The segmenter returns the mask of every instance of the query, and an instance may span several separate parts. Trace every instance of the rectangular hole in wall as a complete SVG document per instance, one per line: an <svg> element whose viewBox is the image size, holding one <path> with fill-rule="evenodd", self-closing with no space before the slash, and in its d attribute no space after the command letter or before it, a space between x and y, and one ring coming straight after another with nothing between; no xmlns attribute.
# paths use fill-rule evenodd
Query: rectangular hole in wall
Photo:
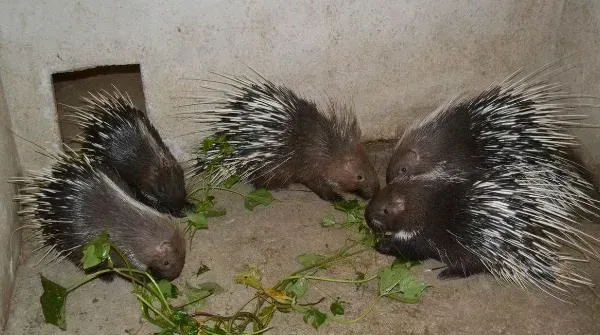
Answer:
<svg viewBox="0 0 600 335"><path fill-rule="evenodd" d="M138 108L145 112L145 101L139 63L138 64L118 65L102 66L78 71L56 73L52 75L52 80L56 107L61 138L63 143L74 149L78 147L72 140L80 131L78 126L74 124L71 117L73 110L67 106L79 106L83 103L81 97L88 96L90 92L93 93L103 90L110 92L114 91L113 85L123 93L127 93Z"/></svg>

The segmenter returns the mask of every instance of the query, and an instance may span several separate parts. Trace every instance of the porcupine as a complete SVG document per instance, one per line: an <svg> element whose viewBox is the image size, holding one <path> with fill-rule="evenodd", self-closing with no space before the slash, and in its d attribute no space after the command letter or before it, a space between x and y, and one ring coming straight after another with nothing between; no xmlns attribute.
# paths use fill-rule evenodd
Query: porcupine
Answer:
<svg viewBox="0 0 600 335"><path fill-rule="evenodd" d="M521 286L529 282L551 294L564 293L570 285L593 285L588 278L578 273L571 266L576 256L561 254L563 247L571 248L585 257L599 257L594 247L598 240L577 228L582 211L587 217L598 218L599 212L596 189L587 172L573 156L572 151L578 144L577 138L567 132L566 128L581 126L583 117L568 112L577 106L559 86L541 81L529 82L534 75L517 80L512 76L501 84L492 86L477 97L454 102L438 110L405 133L397 145L386 175L388 185L373 198L367 209L366 218L373 229L386 235L376 248L384 254L407 255L412 258L436 258L448 265L439 277L466 276L484 271Z"/></svg>
<svg viewBox="0 0 600 335"><path fill-rule="evenodd" d="M107 232L112 243L121 250L131 266L140 270L148 271L156 277L171 280L179 276L185 261L185 240L182 233L169 216L143 204L134 199L126 183L111 169L92 161L84 155L71 152L58 155L57 160L50 171L32 172L27 176L17 181L21 185L17 198L21 206L20 214L35 232L33 238L41 244L40 248L46 247L58 251L58 258L67 258L77 265L81 262L83 246L103 232ZM125 265L115 256L116 264Z"/></svg>
<svg viewBox="0 0 600 335"><path fill-rule="evenodd" d="M186 199L186 193L183 169L166 146L155 128L144 113L135 106L128 95L121 93L116 88L113 94L106 91L90 95L82 98L85 104L74 108L74 117L78 125L82 128L82 132L75 140L81 144L81 151L95 161L115 169L133 192L138 200L162 212L180 217L185 215L192 207Z"/></svg>
<svg viewBox="0 0 600 335"><path fill-rule="evenodd" d="M215 137L224 136L235 152L223 161L221 169L213 175L213 180L221 181L233 174L241 175L243 181L252 182L256 187L281 188L293 183L302 183L323 199L330 201L343 200L342 192L356 193L364 198L369 198L380 188L377 176L367 156L361 140L361 133L355 116L348 108L330 102L327 111L323 111L313 102L300 97L287 87L275 84L262 77L258 80L252 80L246 77L224 77L229 89L223 89L224 98L216 102L217 108L205 111L198 116L199 122L208 123L215 131ZM219 156L217 148L200 157L195 174L203 173L204 165Z"/></svg>

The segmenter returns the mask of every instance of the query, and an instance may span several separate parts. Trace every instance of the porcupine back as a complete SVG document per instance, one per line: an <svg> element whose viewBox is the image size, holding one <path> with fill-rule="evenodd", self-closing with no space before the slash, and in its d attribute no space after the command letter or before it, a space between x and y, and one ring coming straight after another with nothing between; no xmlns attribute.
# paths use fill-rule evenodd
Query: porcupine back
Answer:
<svg viewBox="0 0 600 335"><path fill-rule="evenodd" d="M82 132L76 140L81 144L82 152L92 159L115 169L132 190L138 200L162 212L177 216L185 216L185 211L191 207L186 198L186 193L183 170L163 141L158 132L144 113L135 106L129 97L115 89L114 93L102 92L83 97L84 105L75 108L74 117L77 124L81 126Z"/></svg>
<svg viewBox="0 0 600 335"><path fill-rule="evenodd" d="M563 205L577 211L582 210L588 214L596 212L598 193L590 174L574 152L579 146L578 139L568 132L568 128L582 127L585 116L571 113L581 103L562 90L560 85L532 79L534 75L518 78L518 71L502 83L492 86L474 98L454 101L435 112L406 131L397 145L388 168L388 180L418 175L435 179L439 175L458 182L479 170L485 171L502 165L529 164L548 171L545 175L548 181L556 184L557 188L566 187L559 198L565 201Z"/></svg>
<svg viewBox="0 0 600 335"><path fill-rule="evenodd" d="M209 124L215 131L215 137L223 136L234 149L234 154L224 160L221 167L212 177L213 182L217 183L236 173L245 181L261 186L272 188L284 187L291 183L299 182L306 185L322 197L329 200L337 198L337 189L350 192L356 192L368 198L378 187L377 178L360 141L361 134L355 116L347 108L331 103L327 111L320 111L314 102L298 97L294 92L283 86L276 85L269 81L253 81L244 77L226 77L229 81L229 89L223 91L225 98L216 103L217 108L206 111L199 116L199 121ZM202 157L195 173L201 173L205 163L214 160L220 153L215 148Z"/></svg>
<svg viewBox="0 0 600 335"><path fill-rule="evenodd" d="M50 171L33 173L24 178L17 198L21 205L21 214L37 232L34 237L41 245L55 250L59 253L57 257L67 258L76 264L80 264L83 246L103 232L108 232L112 243L122 251L131 265L139 270L147 270L159 278L174 279L179 275L185 261L185 241L182 234L169 217L131 198L127 185L110 169L94 164L86 157L73 154L62 154Z"/></svg>

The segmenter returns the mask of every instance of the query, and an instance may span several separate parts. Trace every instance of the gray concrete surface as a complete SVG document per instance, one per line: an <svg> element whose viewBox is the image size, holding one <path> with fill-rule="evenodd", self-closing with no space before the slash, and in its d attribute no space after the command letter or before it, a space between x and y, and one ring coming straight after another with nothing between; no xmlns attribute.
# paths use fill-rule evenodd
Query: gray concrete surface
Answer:
<svg viewBox="0 0 600 335"><path fill-rule="evenodd" d="M0 253L0 330L6 321L8 316L8 310L12 293L12 287L16 274L16 270L19 258L20 244L19 234L14 232L18 226L18 220L16 214L16 207L12 200L15 190L14 186L6 182L8 179L17 175L19 170L18 161L18 157L12 132L10 127L11 122L4 98L2 85L0 79L0 156L2 160L0 164L0 245L2 249Z"/></svg>

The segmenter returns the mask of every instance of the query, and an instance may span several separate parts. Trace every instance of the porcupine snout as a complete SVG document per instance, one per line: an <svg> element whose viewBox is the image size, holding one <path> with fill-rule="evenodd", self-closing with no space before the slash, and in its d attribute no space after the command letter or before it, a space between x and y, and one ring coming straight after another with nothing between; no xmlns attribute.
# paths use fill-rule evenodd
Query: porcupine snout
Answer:
<svg viewBox="0 0 600 335"><path fill-rule="evenodd" d="M334 181L343 192L354 193L365 199L370 199L380 190L379 179L362 145L359 145L355 151L350 154L334 159L328 171L329 179Z"/></svg>
<svg viewBox="0 0 600 335"><path fill-rule="evenodd" d="M379 191L370 202L366 209L365 216L368 224L373 231L383 233L395 232L398 218L406 211L406 204L405 197L401 194L397 192L391 187L388 186Z"/></svg>

